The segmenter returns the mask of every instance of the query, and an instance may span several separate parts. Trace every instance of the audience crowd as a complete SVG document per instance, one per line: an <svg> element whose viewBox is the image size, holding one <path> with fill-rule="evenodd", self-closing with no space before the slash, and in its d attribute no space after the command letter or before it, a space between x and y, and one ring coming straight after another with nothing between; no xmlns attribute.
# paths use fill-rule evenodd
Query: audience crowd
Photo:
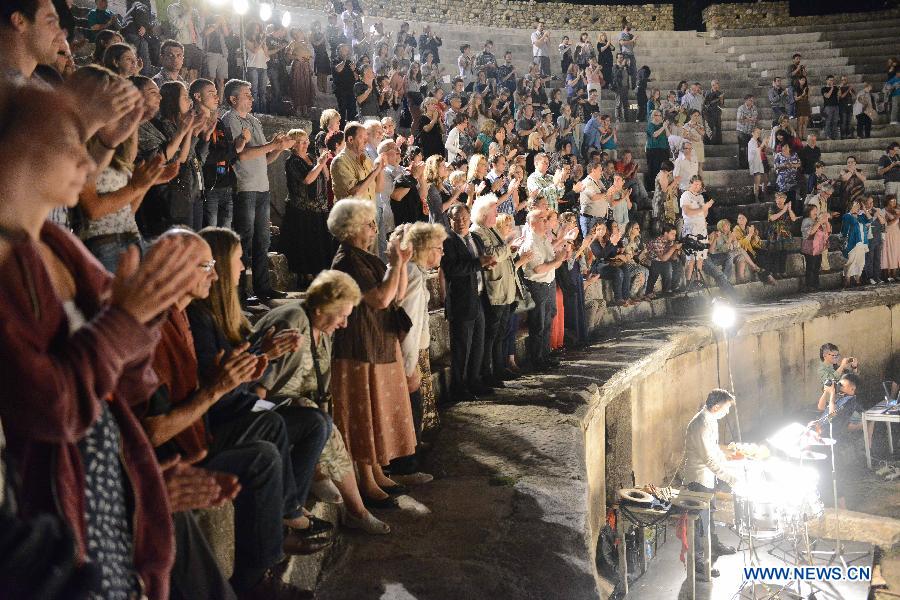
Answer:
<svg viewBox="0 0 900 600"><path fill-rule="evenodd" d="M900 145L891 142L877 164L885 196L867 193L866 175L852 155L832 181L811 128L821 123L828 139L868 138L879 102L867 83L858 90L843 77L824 80L821 111L813 110L802 56L794 55L786 86L776 77L768 94L773 121L761 119L752 95L737 108L738 160L754 176L753 197L768 210L762 223L742 212L731 222L704 186L706 149L722 143L726 91L716 81L648 91L652 70L637 63L641 40L626 22L618 35L560 41L558 74L551 60L551 33L536 23L531 68L520 74L503 48L460 46L455 68L441 61L442 39L429 28L388 32L353 0L329 7L328 23L297 27L245 22L243 40L227 18L188 0L172 3L159 21L143 0L133 0L126 15L110 13L106 0L77 21L63 1L9 0L0 10L0 270L0 362L7 388L0 406L7 469L1 492L0 584L13 597L30 597L38 585L47 597L294 598L278 576L285 556L318 552L330 545L335 525L308 512L309 496L342 506L343 525L385 535L391 527L369 511L398 509L400 497L433 478L420 470L426 435L439 421L430 359L430 309L442 302L450 333L450 372L445 403L485 399L524 373L558 369L558 351L589 343L588 298L601 299L602 281L615 307L713 285L728 295L751 277L770 285L789 275L788 254L798 246L805 262L804 289L817 290L839 232L845 287L894 280L900 268ZM226 580L191 510L234 503L234 573ZM304 296L291 301L270 279L271 249L283 252ZM280 228L272 228L270 166L281 157L288 187ZM266 133L260 113L314 116L314 128ZM619 139L620 123L646 121L644 149ZM894 71L887 82L891 121L896 121L900 84ZM526 363L517 364L516 337L527 326ZM313 108L331 91L338 109ZM615 99L613 115L599 107L607 93Z"/></svg>

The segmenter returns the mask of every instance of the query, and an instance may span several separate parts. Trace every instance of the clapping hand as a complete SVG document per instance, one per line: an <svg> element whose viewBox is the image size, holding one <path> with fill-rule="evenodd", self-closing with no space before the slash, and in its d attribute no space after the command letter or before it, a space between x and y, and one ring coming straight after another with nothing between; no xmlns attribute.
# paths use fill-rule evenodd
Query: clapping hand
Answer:
<svg viewBox="0 0 900 600"><path fill-rule="evenodd" d="M260 348L261 352L270 360L275 360L288 353L297 351L300 347L305 337L300 334L299 330L295 328L284 329L276 333L274 325L265 332Z"/></svg>
<svg viewBox="0 0 900 600"><path fill-rule="evenodd" d="M579 231L578 227L574 226L565 233L564 238L568 241L574 241L578 237Z"/></svg>

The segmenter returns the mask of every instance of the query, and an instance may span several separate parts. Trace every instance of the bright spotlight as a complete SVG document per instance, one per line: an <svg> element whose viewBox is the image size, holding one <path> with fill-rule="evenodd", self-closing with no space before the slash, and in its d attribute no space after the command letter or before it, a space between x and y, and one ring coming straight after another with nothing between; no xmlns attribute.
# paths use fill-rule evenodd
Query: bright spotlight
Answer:
<svg viewBox="0 0 900 600"><path fill-rule="evenodd" d="M240 16L246 15L249 10L249 0L233 0L233 9L236 14Z"/></svg>
<svg viewBox="0 0 900 600"><path fill-rule="evenodd" d="M259 11L260 19L265 22L269 21L271 19L273 11L273 6L268 3L264 2L259 4Z"/></svg>
<svg viewBox="0 0 900 600"><path fill-rule="evenodd" d="M281 24L284 28L288 28L290 26L291 20L292 17L290 12L286 11L282 14L281 20Z"/></svg>
<svg viewBox="0 0 900 600"><path fill-rule="evenodd" d="M732 327L736 321L736 311L731 305L716 298L713 302L711 317L711 319L714 325L724 330Z"/></svg>
<svg viewBox="0 0 900 600"><path fill-rule="evenodd" d="M224 4L226 0L207 0L210 5L215 6L220 6Z"/></svg>

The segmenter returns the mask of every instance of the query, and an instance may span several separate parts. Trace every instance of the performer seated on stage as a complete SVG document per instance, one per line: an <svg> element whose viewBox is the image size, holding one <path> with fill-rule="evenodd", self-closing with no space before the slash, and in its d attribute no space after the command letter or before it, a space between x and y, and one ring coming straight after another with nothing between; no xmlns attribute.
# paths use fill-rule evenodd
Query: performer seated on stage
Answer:
<svg viewBox="0 0 900 600"><path fill-rule="evenodd" d="M719 430L718 421L728 414L735 399L727 390L715 389L709 393L704 406L692 419L687 427L685 446L685 461L682 471L682 480L689 490L713 493L717 479L733 486L736 480L725 468L726 458L719 445ZM715 534L711 514L715 509L715 503L713 498L710 512L701 511L701 526L696 528L695 549L697 575L700 580L705 579L705 569L702 568L707 531L711 536L712 563L718 556L735 553L735 549L721 543ZM713 577L718 577L719 571L713 568L711 572Z"/></svg>
<svg viewBox="0 0 900 600"><path fill-rule="evenodd" d="M827 381L817 405L818 410L822 411L822 417L815 422L821 435L829 435L828 418L832 419L831 433L837 441L833 448L835 453L835 470L837 474L837 507L846 508L843 491L846 474L854 465L854 454L850 432L862 430L860 414L863 409L856 396L860 381L859 376L853 373L844 373L836 383L832 380ZM831 486L831 473L824 473L820 477L820 494L823 500L832 499L834 493ZM823 462L822 469L830 472L831 465ZM871 437L871 430L867 434Z"/></svg>

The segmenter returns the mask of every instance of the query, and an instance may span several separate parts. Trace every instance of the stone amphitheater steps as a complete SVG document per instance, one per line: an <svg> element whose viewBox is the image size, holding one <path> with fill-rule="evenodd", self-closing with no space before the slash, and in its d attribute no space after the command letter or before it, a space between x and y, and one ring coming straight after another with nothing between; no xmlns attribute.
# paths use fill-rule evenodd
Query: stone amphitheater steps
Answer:
<svg viewBox="0 0 900 600"><path fill-rule="evenodd" d="M771 35L809 33L820 33L824 34L832 32L855 31L867 31L872 29L872 16L862 13L857 15L842 15L842 22L838 24L825 24L777 27L720 30L714 31L714 35L720 38L747 37L753 37L757 36L765 38ZM879 18L877 22L881 27L900 27L900 18Z"/></svg>

